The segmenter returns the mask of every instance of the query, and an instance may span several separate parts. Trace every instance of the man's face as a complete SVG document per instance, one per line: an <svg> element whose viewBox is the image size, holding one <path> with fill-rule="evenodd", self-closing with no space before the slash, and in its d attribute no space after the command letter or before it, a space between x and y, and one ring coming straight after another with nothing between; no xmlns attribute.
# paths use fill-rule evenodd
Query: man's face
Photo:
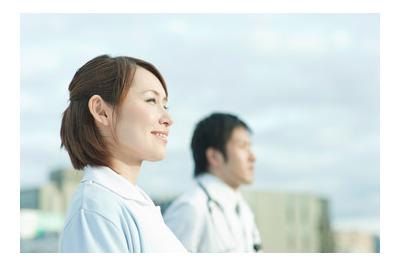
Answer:
<svg viewBox="0 0 400 266"><path fill-rule="evenodd" d="M226 151L227 159L223 162L221 166L221 170L223 173L225 181L232 187L236 188L243 184L250 184L253 180L253 176L255 157L251 149L251 144L250 137L248 131L242 127L238 127L234 129L230 138L226 145Z"/></svg>

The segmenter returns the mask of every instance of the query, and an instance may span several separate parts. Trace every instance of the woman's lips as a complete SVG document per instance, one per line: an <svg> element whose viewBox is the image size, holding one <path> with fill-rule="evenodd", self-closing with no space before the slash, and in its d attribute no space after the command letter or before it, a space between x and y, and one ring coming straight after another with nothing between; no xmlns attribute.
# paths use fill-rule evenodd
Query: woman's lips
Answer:
<svg viewBox="0 0 400 266"><path fill-rule="evenodd" d="M151 134L155 135L157 137L166 143L167 143L168 136L168 132L166 131L152 131Z"/></svg>

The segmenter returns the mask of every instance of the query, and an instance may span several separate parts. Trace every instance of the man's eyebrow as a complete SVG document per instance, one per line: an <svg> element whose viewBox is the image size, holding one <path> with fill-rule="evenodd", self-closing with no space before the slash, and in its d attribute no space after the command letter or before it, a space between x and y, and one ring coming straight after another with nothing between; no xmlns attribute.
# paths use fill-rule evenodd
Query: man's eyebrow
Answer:
<svg viewBox="0 0 400 266"><path fill-rule="evenodd" d="M237 140L238 143L243 144L250 144L251 146L252 142L251 141L243 140Z"/></svg>

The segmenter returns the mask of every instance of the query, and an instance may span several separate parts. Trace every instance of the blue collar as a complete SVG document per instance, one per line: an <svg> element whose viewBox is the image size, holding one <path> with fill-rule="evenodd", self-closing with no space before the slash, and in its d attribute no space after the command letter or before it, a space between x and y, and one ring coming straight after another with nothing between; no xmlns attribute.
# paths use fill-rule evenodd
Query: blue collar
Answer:
<svg viewBox="0 0 400 266"><path fill-rule="evenodd" d="M153 202L147 194L140 188L138 186L131 183L124 177L112 170L111 168L103 166L87 166L84 170L84 177L81 182L92 182L98 184L102 186L125 199L129 200L133 200L138 202L144 205L150 205L154 206Z"/></svg>

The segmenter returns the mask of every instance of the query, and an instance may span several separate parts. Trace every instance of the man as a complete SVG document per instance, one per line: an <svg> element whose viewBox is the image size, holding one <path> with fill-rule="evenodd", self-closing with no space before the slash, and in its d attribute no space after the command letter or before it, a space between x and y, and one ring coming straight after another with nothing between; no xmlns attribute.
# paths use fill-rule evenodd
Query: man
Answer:
<svg viewBox="0 0 400 266"><path fill-rule="evenodd" d="M164 214L164 219L166 223L188 250L192 252L251 252L258 251L261 246L260 236L255 223L253 214L239 192L239 187L244 184L250 184L252 180L255 157L251 149L250 129L244 122L234 115L221 113L214 113L199 122L196 127L191 142L191 146L195 167L194 173L195 181L192 187L174 201Z"/></svg>

